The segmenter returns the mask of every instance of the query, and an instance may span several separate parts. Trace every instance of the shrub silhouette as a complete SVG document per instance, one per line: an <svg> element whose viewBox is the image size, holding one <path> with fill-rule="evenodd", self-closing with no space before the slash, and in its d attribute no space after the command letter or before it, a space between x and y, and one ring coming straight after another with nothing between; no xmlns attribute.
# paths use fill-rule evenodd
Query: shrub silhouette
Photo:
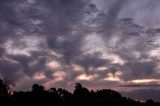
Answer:
<svg viewBox="0 0 160 106"><path fill-rule="evenodd" d="M64 89L60 88L56 89L57 88L50 88L49 90L45 90L44 86L36 84L33 85L31 91L25 91L27 92L21 91L17 92L13 92L13 95L9 95L7 86L8 85L4 84L3 80L0 80L0 106L33 106L31 105L40 106L80 106L84 105L99 106L141 106L160 106L160 102L156 102L150 99L143 103L138 101L135 101L129 98L123 97L122 98L121 94L113 90L109 89L104 89L95 91L91 90L91 91L84 87L79 83L76 83L74 92L72 93Z"/></svg>

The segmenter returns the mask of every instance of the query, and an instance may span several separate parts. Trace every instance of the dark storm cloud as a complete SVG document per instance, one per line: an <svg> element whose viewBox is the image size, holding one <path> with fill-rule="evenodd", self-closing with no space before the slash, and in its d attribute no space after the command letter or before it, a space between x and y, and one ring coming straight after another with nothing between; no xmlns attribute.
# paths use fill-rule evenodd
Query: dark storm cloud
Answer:
<svg viewBox="0 0 160 106"><path fill-rule="evenodd" d="M134 18L136 23L138 23L142 25L144 25L148 27L156 27L157 29L157 25L159 28L159 19L156 17L159 17L159 14L157 14L157 10L159 10L159 6L158 6L160 2L160 1L156 0L150 1L151 0L140 1L136 0L132 1L127 0L129 1L125 4L128 5L123 7L125 8L121 11L120 16L121 17L132 17Z"/></svg>
<svg viewBox="0 0 160 106"><path fill-rule="evenodd" d="M5 57L3 58L1 58L0 61L0 68L1 66L0 71L0 75L2 79L5 79L13 81L13 82L18 80L23 77L23 75L24 73L20 71L22 71L20 66L18 62L16 61L11 60Z"/></svg>
<svg viewBox="0 0 160 106"><path fill-rule="evenodd" d="M127 1L129 0L114 0L112 5L111 6L108 10L107 14L106 21L105 25L107 25L108 26L104 26L105 27L109 26L108 25L111 26L112 26L117 19L117 18L119 14L119 13L124 6L126 2Z"/></svg>
<svg viewBox="0 0 160 106"><path fill-rule="evenodd" d="M138 62L132 62L134 63L130 62L124 65L126 66L123 67L124 71L124 75L121 77L125 80L138 79L149 78L154 74L155 74L154 68L156 67L156 63L152 62L142 62L144 63Z"/></svg>
<svg viewBox="0 0 160 106"><path fill-rule="evenodd" d="M41 55L34 53L31 57L23 56L12 56L11 60L12 59L18 62L19 62L25 74L29 75L29 76L33 74L37 71L39 71L44 70L45 72L44 66L46 62L46 58L44 57L40 57ZM32 67L32 62L35 62L33 61L38 61L33 65ZM31 66L28 65L31 64Z"/></svg>
<svg viewBox="0 0 160 106"><path fill-rule="evenodd" d="M4 1L6 0L2 0L0 3L0 11L1 9L0 18L0 25L1 29L0 34L1 34L0 38L1 42L6 39L5 38L5 37L10 35L14 32L13 23L15 22L16 24L15 19L16 15L13 9L9 7L11 6L7 5L7 2L12 2L9 0ZM10 29L10 31L7 30Z"/></svg>
<svg viewBox="0 0 160 106"><path fill-rule="evenodd" d="M4 48L0 47L0 58L2 56L5 51Z"/></svg>
<svg viewBox="0 0 160 106"><path fill-rule="evenodd" d="M5 36L9 36L11 34L12 36L17 34L15 33L19 31L19 30L22 31L22 34L27 34L31 35L31 33L37 33L50 34L54 34L54 36L57 36L58 33L66 33L71 30L72 27L79 23L80 20L83 16L82 11L83 13L83 7L85 6L85 2L82 0L77 1L73 0L58 0L60 1L54 0L50 1L48 0L42 1L44 0L32 0L35 2L31 3L27 1L29 0L24 0L20 1L18 0L12 1L8 0L8 2L6 1L2 1L1 4L1 11L2 11L0 15L1 17L1 28L3 28L3 29L1 34L5 34Z"/></svg>
<svg viewBox="0 0 160 106"><path fill-rule="evenodd" d="M60 36L55 39L54 37L49 37L47 41L48 41L48 44L50 48L54 50L59 51L62 53L64 58L62 59L64 59L66 63L70 63L75 57L80 55L81 53L80 49L81 45L82 35L76 34L78 35L70 35Z"/></svg>
<svg viewBox="0 0 160 106"><path fill-rule="evenodd" d="M106 65L109 61L104 59L102 59L100 58L101 54L97 53L96 53L92 55L86 55L82 57L79 58L81 59L79 59L74 63L76 63L84 67L86 72L89 71L89 68L93 68L94 69L98 67Z"/></svg>
<svg viewBox="0 0 160 106"><path fill-rule="evenodd" d="M46 9L48 10L45 18L45 24L49 24L46 26L44 26L45 28L46 33L51 34L56 34L53 36L57 36L57 34L64 35L69 35L73 28L77 26L81 20L82 19L85 5L86 2L82 0L77 1L73 0L69 0L65 1L66 0L62 0L56 1L58 0L49 1L51 0L45 0L47 1L42 1L45 5L47 7ZM53 18L50 18L51 17Z"/></svg>

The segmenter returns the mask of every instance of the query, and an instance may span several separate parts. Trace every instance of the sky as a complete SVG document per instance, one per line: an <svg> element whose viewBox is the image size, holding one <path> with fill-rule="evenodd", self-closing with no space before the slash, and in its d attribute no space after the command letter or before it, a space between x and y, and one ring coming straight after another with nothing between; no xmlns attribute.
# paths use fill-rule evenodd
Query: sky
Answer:
<svg viewBox="0 0 160 106"><path fill-rule="evenodd" d="M43 84L46 88L55 87L61 87L72 91L76 82L79 82L90 89L113 89L119 91L124 95L139 100L152 99L160 101L160 12L160 0L0 0L0 78L14 84L14 90L30 90L33 83Z"/></svg>

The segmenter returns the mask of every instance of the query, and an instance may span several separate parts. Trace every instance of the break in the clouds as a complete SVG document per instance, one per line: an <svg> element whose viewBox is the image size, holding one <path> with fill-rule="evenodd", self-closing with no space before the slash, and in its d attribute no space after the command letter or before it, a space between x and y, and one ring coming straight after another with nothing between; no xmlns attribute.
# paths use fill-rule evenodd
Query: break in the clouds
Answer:
<svg viewBox="0 0 160 106"><path fill-rule="evenodd" d="M160 0L133 0L135 1L127 0L91 0L1 0L0 4L0 77L12 81L15 85L15 90L25 90L31 87L32 83L37 83L45 85L47 87L55 86L73 89L74 82L80 82L93 89L110 88L122 91L121 86L125 87L130 93L126 92L129 95L133 95L132 92L138 89L147 89L147 85L151 87L150 89L154 89L153 85L159 86L160 82L160 25L160 14L158 13L159 9ZM155 98L154 95L150 95L150 98Z"/></svg>

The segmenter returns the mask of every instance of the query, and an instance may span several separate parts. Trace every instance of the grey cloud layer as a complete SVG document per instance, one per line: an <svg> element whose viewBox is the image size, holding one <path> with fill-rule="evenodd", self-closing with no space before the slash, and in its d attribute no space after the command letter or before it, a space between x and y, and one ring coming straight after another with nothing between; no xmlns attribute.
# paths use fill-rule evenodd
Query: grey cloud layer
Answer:
<svg viewBox="0 0 160 106"><path fill-rule="evenodd" d="M143 100L152 99L158 101L159 101L159 96L160 98L159 93L160 91L155 89L141 89L139 90L134 90L131 92L122 92L121 91L122 95L127 96L131 98L133 98L137 100ZM140 95L142 96L139 96Z"/></svg>

